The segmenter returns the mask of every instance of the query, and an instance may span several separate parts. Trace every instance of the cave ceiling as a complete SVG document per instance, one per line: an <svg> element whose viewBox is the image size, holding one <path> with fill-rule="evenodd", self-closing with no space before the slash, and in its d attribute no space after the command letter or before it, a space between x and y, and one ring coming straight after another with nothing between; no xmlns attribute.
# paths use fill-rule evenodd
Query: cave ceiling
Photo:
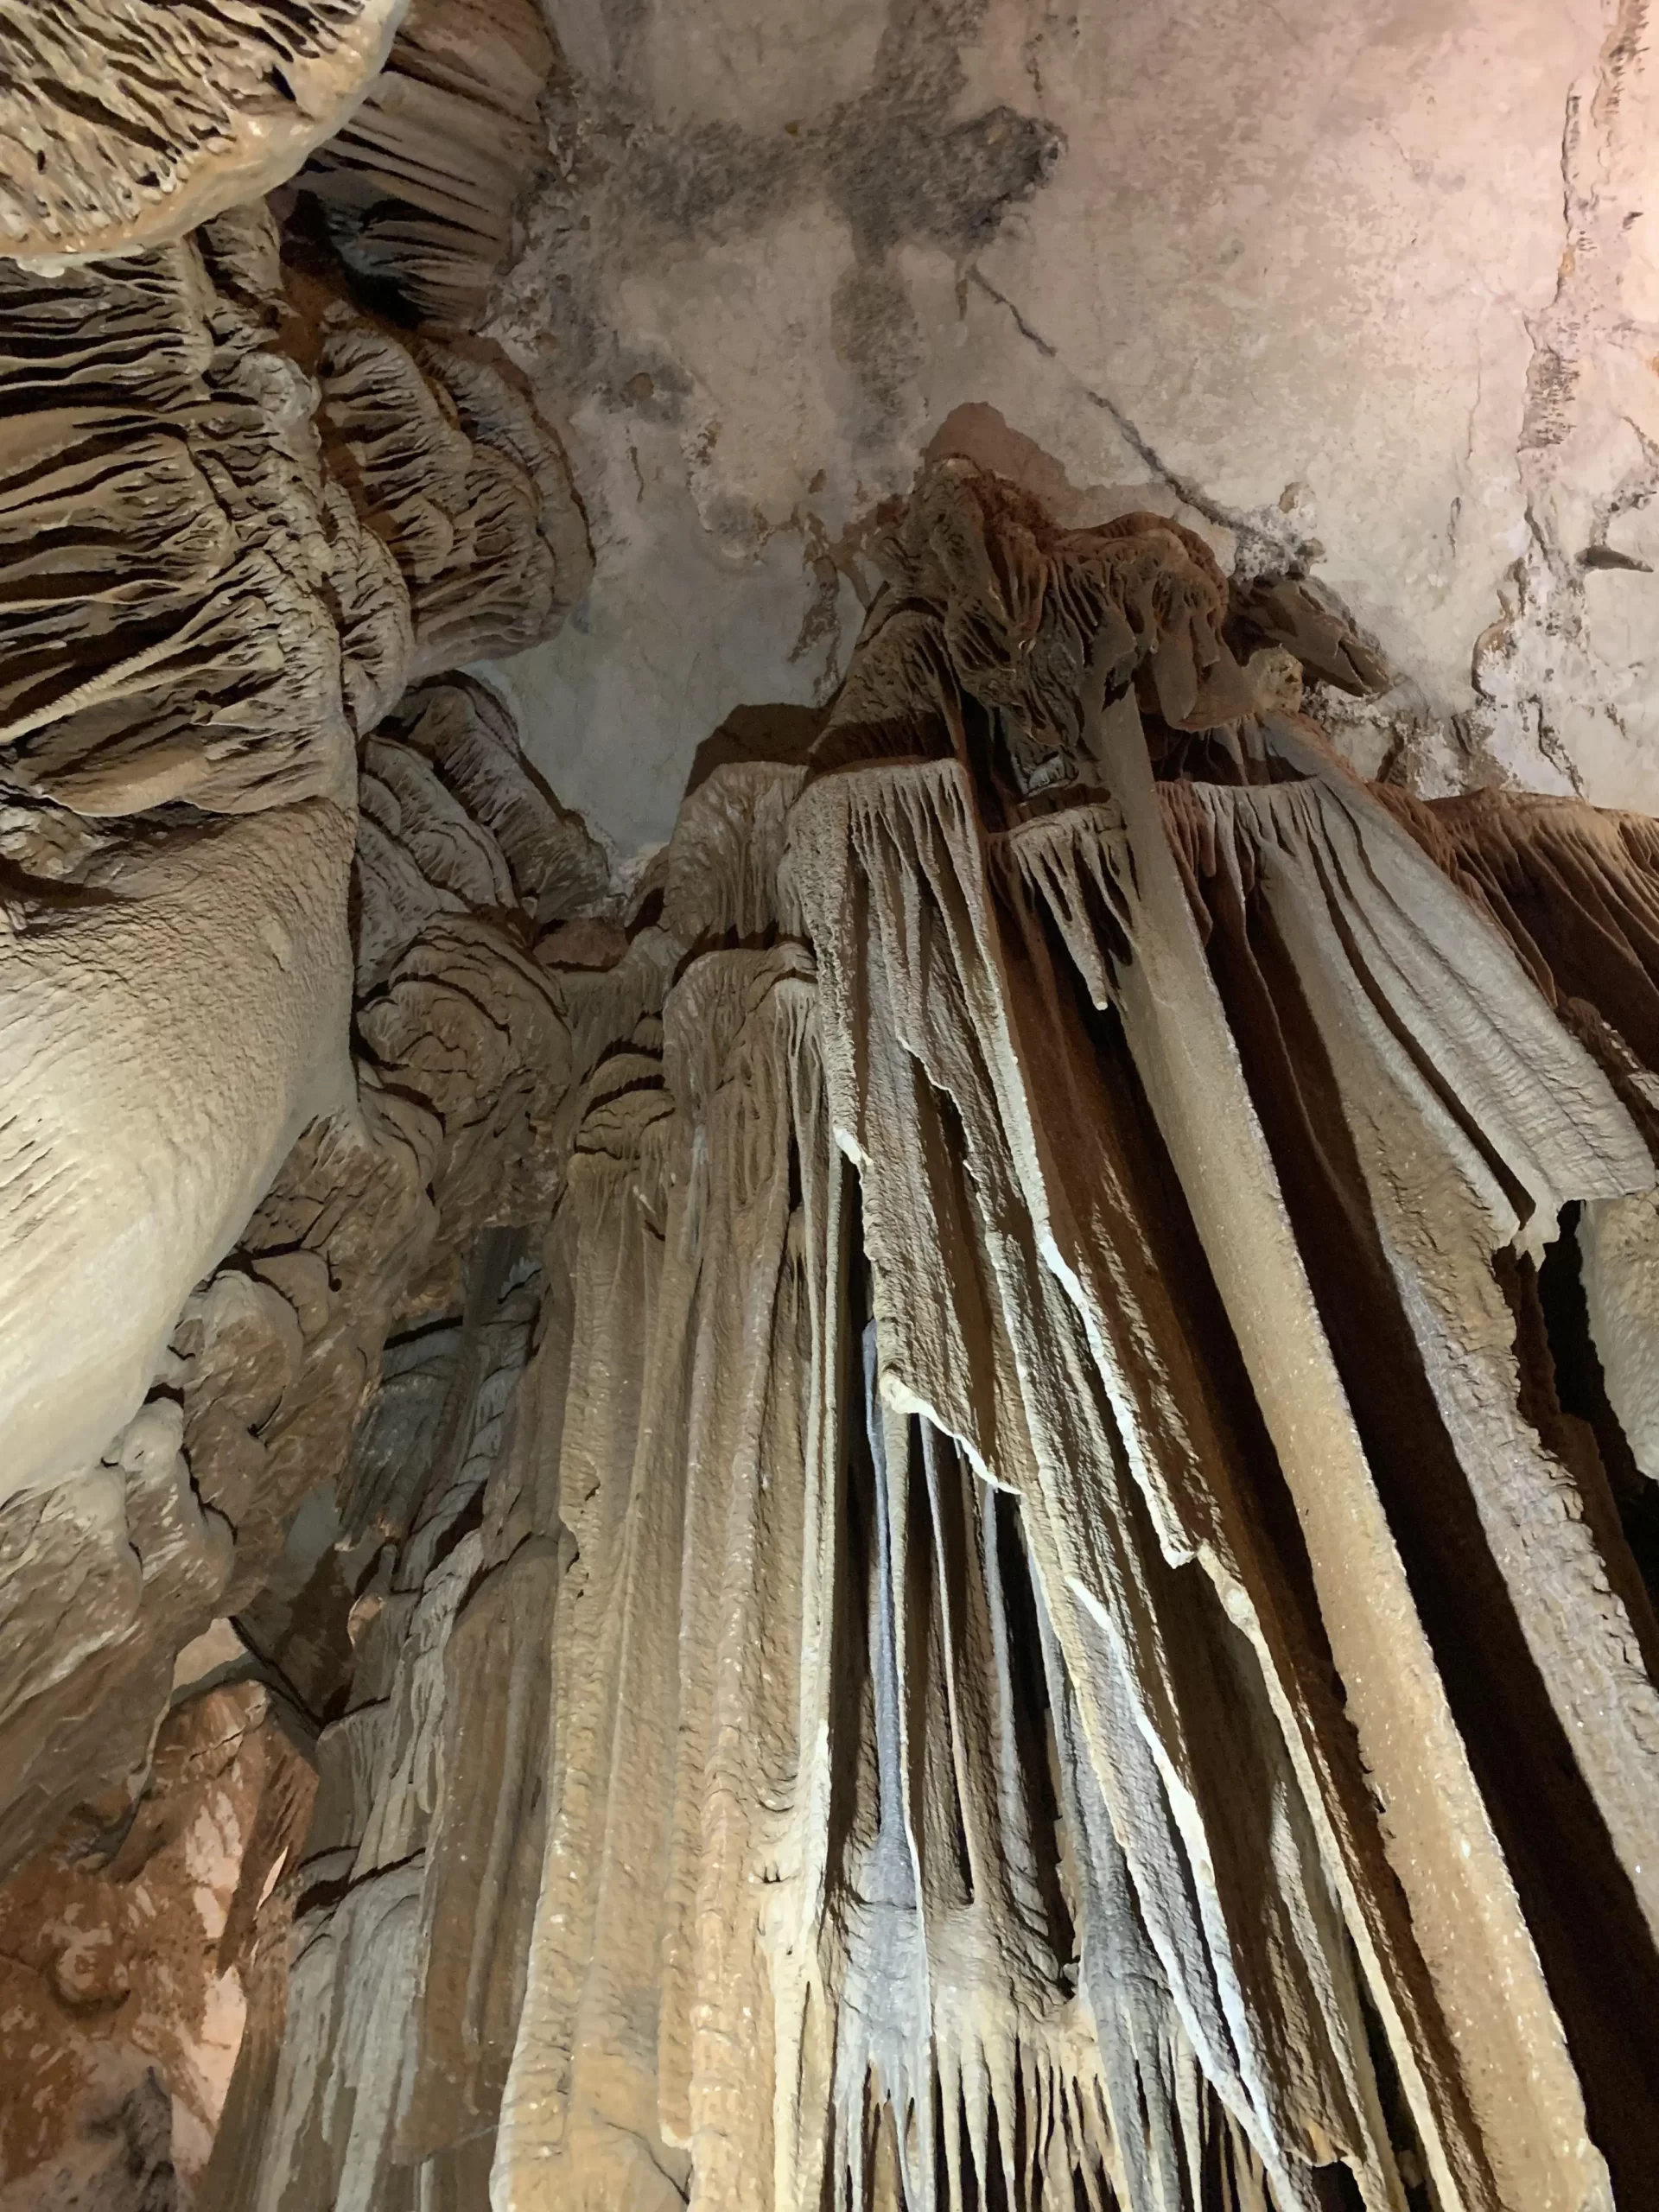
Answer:
<svg viewBox="0 0 1659 2212"><path fill-rule="evenodd" d="M1495 0L1376 7L1354 0L1068 7L1036 0L855 0L796 12L763 0L556 0L551 12L569 72L551 106L555 166L524 208L524 248L496 295L492 326L565 412L599 563L583 619L510 671L535 758L626 845L665 836L696 745L734 706L758 697L821 703L845 667L872 579L859 554L880 501L907 491L919 451L959 447L1009 469L1019 454L1071 519L1154 505L1200 530L1230 564L1306 568L1374 641L1391 681L1381 702L1346 718L1345 744L1367 772L1401 753L1425 790L1506 782L1618 806L1655 804L1653 692L1644 654L1659 414L1659 251L1650 203L1654 98L1639 9Z"/></svg>

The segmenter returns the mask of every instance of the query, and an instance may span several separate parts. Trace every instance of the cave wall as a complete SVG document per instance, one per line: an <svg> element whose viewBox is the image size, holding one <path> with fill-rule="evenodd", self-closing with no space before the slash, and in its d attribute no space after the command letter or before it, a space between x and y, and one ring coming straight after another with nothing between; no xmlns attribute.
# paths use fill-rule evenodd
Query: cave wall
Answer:
<svg viewBox="0 0 1659 2212"><path fill-rule="evenodd" d="M401 10L233 14L45 10L5 28L12 47L113 58L101 108L34 63L6 86L60 207L124 208L119 257L48 224L0 268L7 409L0 813L4 1217L0 1793L8 1897L6 2203L188 2202L202 2179L245 2024L286 1981L287 1862L303 1840L360 1560L344 1557L334 1490L397 1315L442 1314L480 1229L543 1208L550 1093L563 1095L562 1026L532 957L536 938L605 893L606 857L523 762L509 716L476 684L422 680L544 635L585 587L591 555L559 441L500 349L431 311L435 255L457 299L486 292L506 238L495 68L440 88L421 119L428 207L416 262L328 227L334 198L246 199L289 176L372 85ZM533 8L505 9L515 102L532 111L551 55ZM155 206L123 177L139 111L179 157ZM263 84L265 60L317 32L339 65L324 122L316 73ZM214 98L252 85L254 167ZM414 12L398 54L429 60L431 10Z"/></svg>

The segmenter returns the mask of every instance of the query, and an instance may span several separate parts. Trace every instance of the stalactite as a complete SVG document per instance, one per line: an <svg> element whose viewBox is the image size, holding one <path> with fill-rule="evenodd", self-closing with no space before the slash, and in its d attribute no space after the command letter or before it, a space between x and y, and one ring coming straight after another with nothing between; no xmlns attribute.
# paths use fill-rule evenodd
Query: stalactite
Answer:
<svg viewBox="0 0 1659 2212"><path fill-rule="evenodd" d="M8 1322L0 1387L14 1430L6 1487L83 1465L137 1407L184 1295L227 1247L303 1127L346 1092L345 900L355 810L355 749L416 672L543 633L582 582L586 541L553 437L489 359L467 357L461 404L408 347L307 276L285 271L272 219L258 207L226 215L181 245L48 281L13 268L0 283L0 326L11 333L9 600L0 755L8 878L9 1232L21 1253L0 1290ZM143 1255L112 1305L108 1240L133 1231L159 1176L170 1185ZM97 1370L67 1420L86 1320L107 1308ZM79 984L90 971L111 979L94 1033L84 1035ZM225 1090L200 1101L188 1076L210 1050L222 1056ZM79 1055L74 1106L41 1085ZM470 777L515 800L507 763ZM86 561L41 551L62 537Z"/></svg>
<svg viewBox="0 0 1659 2212"><path fill-rule="evenodd" d="M755 904L730 860L692 879L690 840L730 812L693 801L663 881L708 885L664 1020L727 1052L772 1181L723 1186L715 1077L628 1048L588 1112L652 1145L604 1156L661 1228L660 1267L625 1364L585 1338L639 1224L607 1183L606 1237L558 1302L564 1412L553 1426L592 1640L558 1650L550 1857L495 2166L499 2202L934 2204L1315 2205L1350 2185L1367 2205L1593 2202L1639 2184L1645 2062L1613 2012L1639 2019L1651 1962L1637 1840L1651 1816L1649 1601L1596 1458L1603 1427L1570 1415L1539 1271L1571 1209L1629 1237L1616 1262L1587 1236L1586 1317L1644 1314L1596 1270L1650 1265L1640 1006L1571 930L1524 931L1495 871L1525 810L1448 854L1442 829L1363 790L1271 690L1230 742L1195 755L1168 720L1229 676L1205 573L1162 524L1064 540L996 485L954 471L915 502L911 526L944 548L906 550L806 774L780 766L789 847L775 899ZM735 1439L718 1453L719 1506L693 1409L750 1374L771 1312L766 1388L804 1394L757 1463ZM761 1061L725 1042L713 998L782 953L717 948L781 930L805 941ZM1548 832L1609 855L1600 944L1640 941L1643 836L1563 810ZM779 1344L775 1226L722 1322L719 1273L734 1222L779 1221L804 1273L801 1368ZM799 1573L755 1577L754 1465L789 1522ZM664 1725L662 1632L680 1559L678 1690ZM767 1673L795 1653L792 1726ZM682 1813L700 1770L717 1820ZM1585 1015L1558 1019L1567 961ZM744 1903L743 1845L765 1887ZM1569 1903L1564 1849L1588 1878Z"/></svg>
<svg viewBox="0 0 1659 2212"><path fill-rule="evenodd" d="M318 150L298 178L299 189L316 194L343 257L358 276L384 289L419 317L470 327L476 323L508 243L512 211L536 164L537 101L554 65L553 44L535 0L411 0L386 63L344 127Z"/></svg>
<svg viewBox="0 0 1659 2212"><path fill-rule="evenodd" d="M316 1750L352 1666L346 1613L377 1555L373 1513L354 1524L347 1459L385 1344L447 1315L480 1233L544 1217L569 1055L556 981L535 959L536 937L607 895L604 855L524 764L510 718L466 678L403 697L411 680L545 635L583 588L591 559L562 452L510 363L462 329L394 333L365 306L326 247L245 196L297 167L378 63L399 10L151 10L150 67L182 57L181 117L204 124L153 206L117 177L125 122L161 86L105 78L95 111L63 78L68 147L35 162L38 111L17 139L46 226L22 241L69 270L0 266L0 372L9 400L0 548L0 895L3 895L4 1467L0 1472L0 1910L22 1923L55 1901L127 1968L88 2005L54 1998L49 1950L20 1952L12 2024L35 2050L19 2093L60 2107L45 2138L5 2137L0 2193L132 2188L159 2212L179 2187L237 2195L249 2177L289 2035L318 2031L288 1986L289 1929L364 1960L395 1924L411 1963L422 1937L371 1891L329 1927L301 1859ZM475 2030L490 2049L450 2067L461 2101L492 2118L517 1999L511 1937L498 1974L480 1924ZM304 1791L279 1778L256 1727L226 1738L216 1795L203 1794L172 1756L238 1700L287 1714ZM0 34L37 56L108 36L129 62L135 22L93 7L32 10ZM474 1506L488 1466L463 1458L446 1500L410 1499L409 1571ZM369 2102L403 2078L363 2050L343 2053L327 2094L365 2094L353 2171L376 2168ZM479 1598L467 1637L536 1591L525 1564ZM445 1710L441 1648L421 1677L429 1737ZM181 1846L142 1857L134 1840L200 1811ZM518 1728L521 1778L544 1733L532 1694ZM217 2157L207 2157L239 2031L243 2052ZM198 1922L222 1891L231 1921L204 1950ZM384 2014L340 1987L360 2040ZM285 55L293 73L278 94L263 73ZM188 227L178 243L102 259Z"/></svg>

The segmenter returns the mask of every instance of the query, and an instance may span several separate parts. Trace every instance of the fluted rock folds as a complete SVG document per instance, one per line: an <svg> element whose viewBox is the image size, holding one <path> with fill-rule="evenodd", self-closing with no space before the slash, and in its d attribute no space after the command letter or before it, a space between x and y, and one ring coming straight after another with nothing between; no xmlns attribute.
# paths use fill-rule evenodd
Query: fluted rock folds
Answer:
<svg viewBox="0 0 1659 2212"><path fill-rule="evenodd" d="M8 0L0 17L0 241L5 253L53 266L177 240L198 225L280 184L344 122L385 60L406 0Z"/></svg>

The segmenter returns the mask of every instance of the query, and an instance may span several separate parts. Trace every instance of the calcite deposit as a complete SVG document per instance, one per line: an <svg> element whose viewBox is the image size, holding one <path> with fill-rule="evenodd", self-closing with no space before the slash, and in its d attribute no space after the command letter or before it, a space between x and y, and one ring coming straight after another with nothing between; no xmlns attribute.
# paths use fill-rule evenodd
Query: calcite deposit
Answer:
<svg viewBox="0 0 1659 2212"><path fill-rule="evenodd" d="M9 0L0 16L0 239L9 253L55 265L178 238L196 225L282 182L317 144L338 130L380 67L407 0Z"/></svg>
<svg viewBox="0 0 1659 2212"><path fill-rule="evenodd" d="M597 338L554 374L524 320L547 283L598 314L606 240L795 219L827 194L856 246L834 311L873 423L908 419L893 336L919 250L962 255L959 302L1001 296L976 260L1055 175L1075 134L987 93L996 8L835 7L786 67L759 15L449 0L368 9L54 5L6 19L0 37L79 57L6 79L48 159L0 292L0 2212L1632 2212L1653 2200L1659 2043L1659 823L1487 772L1522 753L1468 723L1461 789L1402 701L1398 638L1333 586L1295 498L1264 520L1172 476L1089 495L988 399L957 404L839 539L798 514L823 571L808 697L755 691L701 736L664 842L621 850L554 789L533 665L604 650L618 546L582 503L595 458L557 404L610 372ZM1622 12L1562 174L1590 273L1563 266L1529 409L1535 541L1476 676L1490 711L1588 664L1584 593L1646 493L1632 476L1564 565L1567 461L1595 503L1597 376L1646 27ZM127 90L76 93L99 41L123 59L166 154L134 178ZM665 773L661 731L602 725L617 785ZM244 95L270 41L330 60L310 77ZM664 340L631 404L679 404ZM788 93L779 149L742 86ZM1060 32L1051 11L1027 46L1034 97ZM695 464L727 550L711 430Z"/></svg>

